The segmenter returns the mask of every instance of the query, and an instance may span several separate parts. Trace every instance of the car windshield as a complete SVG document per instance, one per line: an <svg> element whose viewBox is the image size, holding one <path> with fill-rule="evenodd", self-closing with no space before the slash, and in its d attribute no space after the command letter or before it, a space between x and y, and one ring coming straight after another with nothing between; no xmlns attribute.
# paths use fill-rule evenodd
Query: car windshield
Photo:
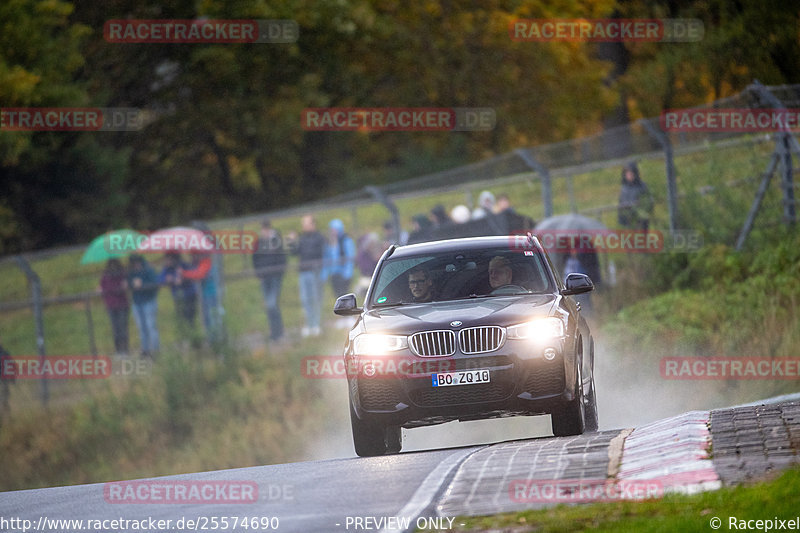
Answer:
<svg viewBox="0 0 800 533"><path fill-rule="evenodd" d="M372 305L378 307L412 303L551 292L554 288L543 256L537 251L512 251L505 248L428 254L387 260L382 265L374 283L370 301Z"/></svg>

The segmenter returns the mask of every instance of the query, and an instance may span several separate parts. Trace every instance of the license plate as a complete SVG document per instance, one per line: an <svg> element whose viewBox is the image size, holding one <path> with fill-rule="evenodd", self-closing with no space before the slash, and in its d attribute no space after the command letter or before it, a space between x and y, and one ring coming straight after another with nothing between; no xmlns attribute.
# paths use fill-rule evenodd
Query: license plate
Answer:
<svg viewBox="0 0 800 533"><path fill-rule="evenodd" d="M462 385L482 384L490 382L490 374L489 370L471 370L469 371L463 371L448 373L436 373L432 374L432 383L433 387L438 387Z"/></svg>

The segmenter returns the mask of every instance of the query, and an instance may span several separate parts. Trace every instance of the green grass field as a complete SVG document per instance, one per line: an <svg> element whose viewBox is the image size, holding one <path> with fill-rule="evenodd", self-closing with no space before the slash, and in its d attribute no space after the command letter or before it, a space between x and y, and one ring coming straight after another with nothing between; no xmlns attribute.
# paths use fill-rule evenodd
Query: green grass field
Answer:
<svg viewBox="0 0 800 533"><path fill-rule="evenodd" d="M576 531L617 532L645 531L654 533L695 532L748 530L741 521L752 530L780 530L780 524L777 520L795 520L790 530L796 530L800 525L797 505L800 488L800 469L796 468L783 473L780 477L761 483L724 489L695 495L667 495L661 499L638 502L631 501L585 505L561 505L543 510L504 514L486 517L456 518L453 524L465 524L454 527L453 532L513 532L570 533ZM754 520L773 520L771 528L763 523L759 525ZM732 518L736 527L730 527ZM784 522L784 531L790 525Z"/></svg>

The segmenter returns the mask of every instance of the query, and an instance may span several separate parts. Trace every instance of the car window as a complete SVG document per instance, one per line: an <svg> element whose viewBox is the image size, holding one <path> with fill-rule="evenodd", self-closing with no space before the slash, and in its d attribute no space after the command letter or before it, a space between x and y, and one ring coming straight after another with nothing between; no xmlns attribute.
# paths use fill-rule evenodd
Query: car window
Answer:
<svg viewBox="0 0 800 533"><path fill-rule="evenodd" d="M387 261L381 270L381 275L377 279L374 291L376 295L372 302L376 302L381 296L386 297L386 287L401 278L402 283L407 284L407 272L433 259L433 256L424 256L405 259ZM377 303L383 303L387 300L385 300ZM392 299L393 303L396 300Z"/></svg>
<svg viewBox="0 0 800 533"><path fill-rule="evenodd" d="M510 251L506 248L446 253L399 259L389 259L382 264L375 281L371 299L372 305L387 305L416 302L408 285L409 274L421 267L432 281L431 301L441 301L480 296L493 296L532 293L552 292L554 288L543 256L538 251ZM504 269L504 275L490 280L490 267Z"/></svg>

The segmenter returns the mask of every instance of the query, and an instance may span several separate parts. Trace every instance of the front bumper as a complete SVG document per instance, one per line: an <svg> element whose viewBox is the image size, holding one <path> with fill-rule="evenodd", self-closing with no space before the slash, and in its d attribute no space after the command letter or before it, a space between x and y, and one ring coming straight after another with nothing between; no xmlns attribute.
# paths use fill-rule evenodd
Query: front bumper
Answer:
<svg viewBox="0 0 800 533"><path fill-rule="evenodd" d="M423 358L407 353L392 356L351 358L347 363L353 371L348 380L351 403L357 416L380 424L412 427L436 424L456 420L471 420L552 412L554 406L573 397L573 380L567 380L566 376L574 376L574 354L564 352L564 343L559 343L557 356L549 362L542 355L543 350L532 350L521 342L507 342L502 348L494 352L475 355L458 354L442 358ZM492 380L488 383L433 388L431 375L435 372L450 372L479 369L489 370ZM521 347L526 350L514 350Z"/></svg>

